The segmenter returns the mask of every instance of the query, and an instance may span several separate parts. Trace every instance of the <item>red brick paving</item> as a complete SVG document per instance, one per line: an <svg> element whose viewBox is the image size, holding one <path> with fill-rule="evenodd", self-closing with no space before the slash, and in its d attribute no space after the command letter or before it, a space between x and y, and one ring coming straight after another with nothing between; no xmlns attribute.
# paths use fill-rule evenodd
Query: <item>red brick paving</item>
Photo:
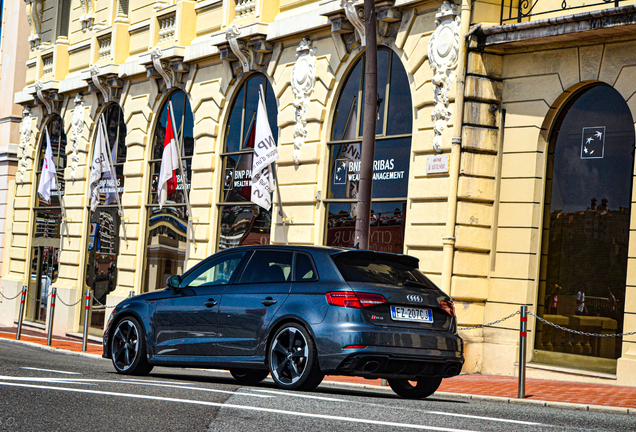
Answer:
<svg viewBox="0 0 636 432"><path fill-rule="evenodd" d="M539 401L558 402L630 408L636 408L636 387L628 387L620 386L534 379L526 379L526 399ZM445 379L438 391L450 393L517 398L518 391L517 386L519 380L515 377L509 377L475 374L471 374ZM56 338L52 342L53 347L80 352L82 343L71 338ZM327 376L326 380L330 381L374 385L380 385L380 380L369 380L357 377ZM46 345L46 339L45 334L30 330L23 330L21 340ZM15 339L15 328L0 328L0 338ZM87 346L87 352L101 355L102 349L100 344L89 342Z"/></svg>

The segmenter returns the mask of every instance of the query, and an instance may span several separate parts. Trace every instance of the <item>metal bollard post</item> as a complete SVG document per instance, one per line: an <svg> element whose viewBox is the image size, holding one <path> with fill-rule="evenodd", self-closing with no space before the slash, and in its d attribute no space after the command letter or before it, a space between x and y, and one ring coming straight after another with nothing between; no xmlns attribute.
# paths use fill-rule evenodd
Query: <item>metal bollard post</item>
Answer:
<svg viewBox="0 0 636 432"><path fill-rule="evenodd" d="M521 399L525 398L525 386L526 364L526 352L527 320L527 306L521 306L520 313L520 334L519 357L519 375L518 394L518 398Z"/></svg>
<svg viewBox="0 0 636 432"><path fill-rule="evenodd" d="M134 296L135 294L133 290L131 290L130 289L128 298L130 298Z"/></svg>
<svg viewBox="0 0 636 432"><path fill-rule="evenodd" d="M51 297L51 301L49 311L49 317L47 333L47 346L51 346L52 335L52 331L54 316L55 309L56 291L56 287L53 287L52 290Z"/></svg>
<svg viewBox="0 0 636 432"><path fill-rule="evenodd" d="M90 315L90 310L92 303L92 293L90 288L86 290L85 301L84 325L83 330L83 335L82 350L84 353L87 349L87 343L88 331Z"/></svg>
<svg viewBox="0 0 636 432"><path fill-rule="evenodd" d="M27 286L23 284L22 294L21 292L20 308L17 331L16 336L16 340L20 340L21 335L21 331L23 320L24 310L25 306L25 302L27 291Z"/></svg>

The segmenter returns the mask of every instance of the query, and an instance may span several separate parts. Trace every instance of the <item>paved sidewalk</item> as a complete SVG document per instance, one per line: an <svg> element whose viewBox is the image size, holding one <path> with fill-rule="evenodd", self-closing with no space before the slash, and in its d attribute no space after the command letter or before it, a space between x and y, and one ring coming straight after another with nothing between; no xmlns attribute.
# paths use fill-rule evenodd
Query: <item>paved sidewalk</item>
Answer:
<svg viewBox="0 0 636 432"><path fill-rule="evenodd" d="M474 397L490 397L509 402L545 403L547 405L570 404L574 407L582 409L597 409L602 407L613 408L636 415L636 387L627 387L610 385L592 384L534 379L526 379L526 399L517 401L517 378L476 374L471 374L445 379L437 392L444 393L470 395ZM371 387L381 385L380 380L369 380L355 377L328 376L324 379L329 382L363 385ZM54 337L51 345L58 349L77 352L81 352L82 342L75 339L64 337ZM29 329L23 329L21 340L46 346L46 334ZM0 338L15 340L16 328L0 328ZM93 354L101 355L102 351L101 345L90 341L86 352Z"/></svg>

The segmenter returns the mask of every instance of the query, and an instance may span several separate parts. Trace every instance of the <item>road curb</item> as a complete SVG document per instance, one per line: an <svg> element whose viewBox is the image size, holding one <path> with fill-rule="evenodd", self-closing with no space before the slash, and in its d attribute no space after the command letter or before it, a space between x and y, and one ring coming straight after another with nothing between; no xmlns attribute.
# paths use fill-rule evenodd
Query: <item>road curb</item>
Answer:
<svg viewBox="0 0 636 432"><path fill-rule="evenodd" d="M512 404L518 404L537 405L547 407L570 409L587 411L619 413L630 415L636 415L636 408L628 408L598 405L580 404L563 402L539 400L510 398L506 397L445 392L436 392L433 397L450 397L463 399L488 401ZM60 354L73 355L93 359L103 359L100 355L63 349L31 342L12 339L0 338L0 340L21 344ZM320 386L352 388L379 391L385 393L394 393L390 387L370 384L349 383L340 381L331 381L327 379L322 382ZM228 372L223 370L209 369L200 369L215 372Z"/></svg>
<svg viewBox="0 0 636 432"><path fill-rule="evenodd" d="M79 356L94 359L102 359L101 355L75 351L67 350L63 348L59 348L51 346L44 345L33 342L12 339L0 338L0 341L7 341L13 343L21 344L51 352L62 354Z"/></svg>

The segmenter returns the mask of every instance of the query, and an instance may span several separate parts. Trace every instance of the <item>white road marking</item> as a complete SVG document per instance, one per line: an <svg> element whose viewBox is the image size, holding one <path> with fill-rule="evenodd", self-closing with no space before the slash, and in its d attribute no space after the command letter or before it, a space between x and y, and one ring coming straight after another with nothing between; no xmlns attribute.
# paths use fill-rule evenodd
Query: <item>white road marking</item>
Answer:
<svg viewBox="0 0 636 432"><path fill-rule="evenodd" d="M147 383L169 384L174 385L187 385L189 384L185 382L169 381L163 381L151 380L131 379L122 379L122 381L140 382Z"/></svg>
<svg viewBox="0 0 636 432"><path fill-rule="evenodd" d="M21 369L50 372L63 374L76 375L81 375L81 373L64 371L53 370L36 368L30 367L21 367Z"/></svg>
<svg viewBox="0 0 636 432"><path fill-rule="evenodd" d="M292 416L314 418L326 420L332 420L353 423L358 423L424 430L444 432L475 432L470 430L438 427L404 423L391 422L320 414L305 413L274 409L212 402L154 396L122 393L93 390L46 386L27 384L0 382L0 385L9 386L62 391L78 393L86 393L106 396L125 397L139 399L155 400L168 402L187 403L191 404L260 412L275 414L280 414Z"/></svg>
<svg viewBox="0 0 636 432"><path fill-rule="evenodd" d="M308 395L278 391L258 389L251 389L252 391L265 393L278 394L284 396L323 400L330 401L351 403L360 405L371 406L377 406L385 409L389 408L393 409L413 411L411 408L395 407L389 405L385 405L340 399ZM422 410L421 410L416 411L426 414L438 415L490 421L528 425L548 427L552 425L540 423L508 419L495 418L463 414Z"/></svg>
<svg viewBox="0 0 636 432"><path fill-rule="evenodd" d="M22 377L0 376L0 380L13 381L32 381L62 384L77 384L100 383L112 383L134 385L144 385L158 387L162 387L183 389L207 392L219 393L260 398L272 398L274 396L253 394L248 393L205 388L185 386L158 384L154 384L150 382L137 382L118 380L105 380L93 379L71 378L38 378Z"/></svg>

